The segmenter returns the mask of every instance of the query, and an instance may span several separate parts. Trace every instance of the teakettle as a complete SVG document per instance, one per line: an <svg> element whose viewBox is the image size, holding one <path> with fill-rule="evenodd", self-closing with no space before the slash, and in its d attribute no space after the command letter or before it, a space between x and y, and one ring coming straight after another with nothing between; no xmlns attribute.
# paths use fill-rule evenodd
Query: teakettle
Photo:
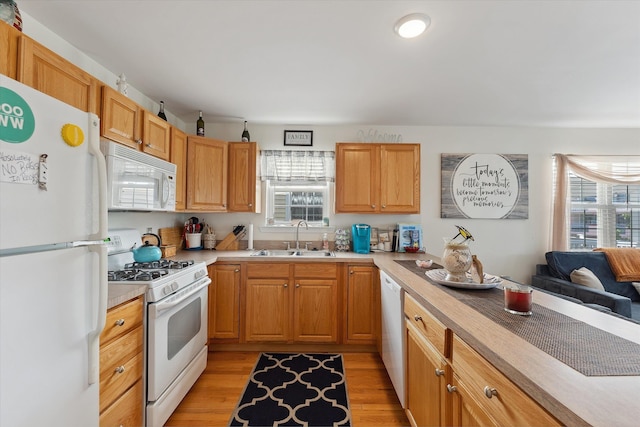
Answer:
<svg viewBox="0 0 640 427"><path fill-rule="evenodd" d="M161 244L161 240L159 236L155 234L151 233L146 233L142 235L144 243L144 245L140 247L130 249L133 253L135 262L147 262L160 260L162 256L162 252L160 248ZM152 245L149 241L144 239L145 236L151 236L156 237L157 245Z"/></svg>

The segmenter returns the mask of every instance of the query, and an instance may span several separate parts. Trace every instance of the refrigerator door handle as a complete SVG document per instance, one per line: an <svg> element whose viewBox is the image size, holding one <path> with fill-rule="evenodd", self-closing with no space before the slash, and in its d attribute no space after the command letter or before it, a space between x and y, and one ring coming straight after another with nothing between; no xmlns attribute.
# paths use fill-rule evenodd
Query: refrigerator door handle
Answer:
<svg viewBox="0 0 640 427"><path fill-rule="evenodd" d="M76 242L81 244L90 243L89 250L99 255L99 270L97 275L98 291L97 318L95 328L88 336L89 351L88 356L88 385L99 383L99 338L105 326L108 297L108 273L107 246L103 243L107 242L108 229L107 184L106 159L100 149L100 138L99 119L97 115L90 113L88 130L89 136L89 152L96 160L98 180L98 232L90 237L94 242Z"/></svg>
<svg viewBox="0 0 640 427"><path fill-rule="evenodd" d="M97 316L95 329L88 334L88 344L89 348L88 355L88 381L89 385L99 382L99 338L105 326L106 320L107 305L108 299L108 276L107 253L107 246L102 244L90 246L89 250L98 254L99 258L99 269L97 277L98 285L98 293Z"/></svg>
<svg viewBox="0 0 640 427"><path fill-rule="evenodd" d="M97 115L90 113L88 130L89 136L88 140L89 144L88 151L96 160L98 172L98 230L96 234L90 236L90 238L99 240L104 239L108 236L108 211L107 198L107 172L106 159L100 148L100 129L99 125L100 121Z"/></svg>

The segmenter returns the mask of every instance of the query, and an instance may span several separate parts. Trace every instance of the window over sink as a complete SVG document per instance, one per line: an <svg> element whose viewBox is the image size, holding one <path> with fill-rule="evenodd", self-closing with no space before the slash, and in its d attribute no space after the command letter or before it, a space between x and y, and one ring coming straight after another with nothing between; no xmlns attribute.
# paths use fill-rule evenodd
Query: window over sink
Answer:
<svg viewBox="0 0 640 427"><path fill-rule="evenodd" d="M261 151L262 180L266 183L266 197L265 222L266 226L279 227L290 226L301 220L306 221L310 227L319 227L328 225L331 187L335 179L335 151L268 150Z"/></svg>

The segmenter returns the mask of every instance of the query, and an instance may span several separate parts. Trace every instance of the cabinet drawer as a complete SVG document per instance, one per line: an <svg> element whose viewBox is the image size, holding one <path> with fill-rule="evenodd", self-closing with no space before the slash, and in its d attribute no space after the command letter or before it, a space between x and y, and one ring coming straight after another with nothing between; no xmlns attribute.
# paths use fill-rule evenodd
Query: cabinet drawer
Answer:
<svg viewBox="0 0 640 427"><path fill-rule="evenodd" d="M100 339L102 345L122 334L126 333L142 324L143 318L143 300L141 297L134 300L124 303L113 308L108 311L106 321L105 327L101 334Z"/></svg>
<svg viewBox="0 0 640 427"><path fill-rule="evenodd" d="M405 293L404 308L404 312L407 317L407 322L411 323L443 356L447 357L449 353L446 341L447 330L445 326L416 301L414 298Z"/></svg>
<svg viewBox="0 0 640 427"><path fill-rule="evenodd" d="M305 263L294 263L294 275L296 279L301 277L318 278L328 278L337 279L337 264L333 263L315 263L311 264Z"/></svg>
<svg viewBox="0 0 640 427"><path fill-rule="evenodd" d="M557 426L561 424L545 410L461 339L454 335L453 342L453 370L473 400L479 403L494 420L500 425L510 425L527 426L531 425L550 426Z"/></svg>
<svg viewBox="0 0 640 427"><path fill-rule="evenodd" d="M258 263L248 263L247 268L247 278L289 278L289 263L264 263L260 262Z"/></svg>
<svg viewBox="0 0 640 427"><path fill-rule="evenodd" d="M101 377L100 388L101 386L100 399L100 411L102 411L112 403L137 381L142 378L143 362L143 353L138 353L132 358L122 364L117 366L117 368L122 368L122 372L116 371L115 368L106 375Z"/></svg>
<svg viewBox="0 0 640 427"><path fill-rule="evenodd" d="M142 379L140 380L124 394L119 398L100 415L100 427L112 427L116 426L131 427L138 427L142 425L143 387Z"/></svg>

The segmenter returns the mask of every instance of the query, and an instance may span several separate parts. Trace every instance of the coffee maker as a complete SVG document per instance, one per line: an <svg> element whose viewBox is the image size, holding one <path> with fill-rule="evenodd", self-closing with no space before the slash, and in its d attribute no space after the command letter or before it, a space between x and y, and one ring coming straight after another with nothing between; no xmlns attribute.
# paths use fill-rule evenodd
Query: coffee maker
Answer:
<svg viewBox="0 0 640 427"><path fill-rule="evenodd" d="M361 253L366 254L370 252L371 226L366 224L352 224L352 233L353 251L357 253Z"/></svg>

